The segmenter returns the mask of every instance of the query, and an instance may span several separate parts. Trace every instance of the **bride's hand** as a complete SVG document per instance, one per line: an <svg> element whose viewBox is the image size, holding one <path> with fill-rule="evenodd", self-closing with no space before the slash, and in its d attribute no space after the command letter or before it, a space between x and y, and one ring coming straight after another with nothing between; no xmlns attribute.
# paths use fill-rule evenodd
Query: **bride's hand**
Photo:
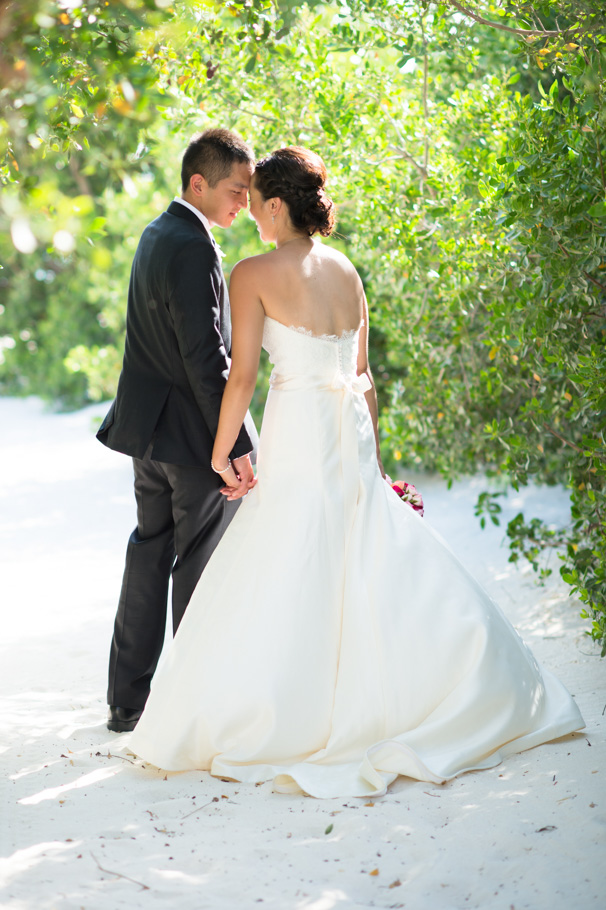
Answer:
<svg viewBox="0 0 606 910"><path fill-rule="evenodd" d="M221 492L230 502L241 498L251 489L256 485L257 481L254 475L252 464L248 455L233 460L227 471L221 473L221 476L227 486L221 488Z"/></svg>
<svg viewBox="0 0 606 910"><path fill-rule="evenodd" d="M247 455L234 459L232 463L236 473L241 480L247 484L250 490L257 482L255 477L250 455Z"/></svg>

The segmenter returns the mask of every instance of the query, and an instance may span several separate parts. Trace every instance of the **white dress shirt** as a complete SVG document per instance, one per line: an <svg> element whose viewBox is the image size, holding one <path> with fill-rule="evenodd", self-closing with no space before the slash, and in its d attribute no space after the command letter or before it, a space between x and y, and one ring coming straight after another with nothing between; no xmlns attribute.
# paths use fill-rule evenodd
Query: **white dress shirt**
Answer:
<svg viewBox="0 0 606 910"><path fill-rule="evenodd" d="M177 196L173 200L181 204L193 212L199 219L202 223L215 249L221 258L225 255L214 238L212 233L210 223L204 214L190 203L181 197Z"/></svg>

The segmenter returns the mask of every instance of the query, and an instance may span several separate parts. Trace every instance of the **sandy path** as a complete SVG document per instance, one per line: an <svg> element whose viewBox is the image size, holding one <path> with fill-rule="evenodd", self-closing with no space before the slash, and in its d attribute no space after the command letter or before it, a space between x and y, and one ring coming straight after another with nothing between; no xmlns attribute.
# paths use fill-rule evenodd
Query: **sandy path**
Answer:
<svg viewBox="0 0 606 910"><path fill-rule="evenodd" d="M0 584L3 634L0 649L0 759L2 763L0 907L18 910L178 908L182 910L396 908L443 910L463 908L578 908L603 907L606 813L604 716L606 665L584 633L577 609L557 580L542 589L508 565L500 528L480 531L472 510L479 480L458 485L449 493L441 481L419 477L430 520L501 605L542 662L554 670L575 696L587 723L586 731L511 758L491 771L468 774L442 787L400 780L377 802L320 800L272 794L270 785L254 787L218 781L203 773L159 774L112 755L120 738L106 731L104 698L107 655L126 542L135 518L129 460L104 450L92 437L92 421L103 406L65 415L46 414L37 400L0 399L2 442L0 485ZM507 518L532 502L555 519L566 512L566 498L556 490L532 490L507 504Z"/></svg>

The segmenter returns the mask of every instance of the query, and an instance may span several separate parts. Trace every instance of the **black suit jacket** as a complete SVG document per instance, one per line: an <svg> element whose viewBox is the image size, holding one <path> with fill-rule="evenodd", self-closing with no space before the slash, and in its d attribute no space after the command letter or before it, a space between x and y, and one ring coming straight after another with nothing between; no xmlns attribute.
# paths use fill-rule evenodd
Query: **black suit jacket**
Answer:
<svg viewBox="0 0 606 910"><path fill-rule="evenodd" d="M231 340L229 299L219 257L199 218L179 202L173 201L167 210L144 229L133 261L128 298L124 360L115 399L96 436L107 447L141 459L152 441L152 459L175 464L209 466L217 428L222 396L229 371ZM258 440L253 421L248 414L231 454L237 457L253 451Z"/></svg>

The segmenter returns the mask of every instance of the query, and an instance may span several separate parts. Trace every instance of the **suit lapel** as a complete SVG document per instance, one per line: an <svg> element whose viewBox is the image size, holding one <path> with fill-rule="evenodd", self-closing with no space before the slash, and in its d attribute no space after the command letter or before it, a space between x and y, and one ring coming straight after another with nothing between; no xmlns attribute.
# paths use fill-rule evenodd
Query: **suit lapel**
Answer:
<svg viewBox="0 0 606 910"><path fill-rule="evenodd" d="M174 215L187 221L196 226L214 247L214 241L201 220L195 213L185 206L173 199L167 210L169 214Z"/></svg>

